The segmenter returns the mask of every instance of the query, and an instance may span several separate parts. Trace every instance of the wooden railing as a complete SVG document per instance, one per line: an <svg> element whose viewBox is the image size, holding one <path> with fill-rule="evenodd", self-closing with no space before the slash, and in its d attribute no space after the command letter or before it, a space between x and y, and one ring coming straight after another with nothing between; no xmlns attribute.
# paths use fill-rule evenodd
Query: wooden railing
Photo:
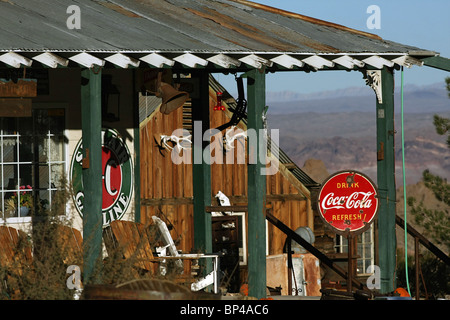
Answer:
<svg viewBox="0 0 450 320"><path fill-rule="evenodd" d="M450 257L443 252L430 241L410 225L407 223L406 228L407 226L407 232L414 237L415 243L415 285L416 291L415 296L416 300L420 300L419 283L419 273L420 269L419 246L421 244L423 245L438 258L448 265L450 265ZM396 221L397 225L398 225L404 229L405 225L404 219L396 215Z"/></svg>

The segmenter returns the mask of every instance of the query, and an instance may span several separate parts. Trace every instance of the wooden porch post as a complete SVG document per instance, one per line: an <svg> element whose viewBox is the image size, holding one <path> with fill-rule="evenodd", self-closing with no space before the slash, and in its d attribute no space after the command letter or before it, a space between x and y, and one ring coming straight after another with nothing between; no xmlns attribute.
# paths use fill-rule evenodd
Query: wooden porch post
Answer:
<svg viewBox="0 0 450 320"><path fill-rule="evenodd" d="M101 261L102 245L102 195L97 191L102 189L102 179L101 128L102 124L101 111L101 68L99 67L98 71L93 69L86 69L81 72L82 81L81 90L82 135L83 151L83 171L82 175L84 191L83 226L83 280L84 284L93 282L96 264Z"/></svg>
<svg viewBox="0 0 450 320"><path fill-rule="evenodd" d="M266 297L266 229L265 220L266 198L266 176L262 173L262 169L265 168L265 157L266 151L261 152L260 148L264 146L263 141L263 113L265 106L265 74L264 70L255 70L247 72L248 127L249 137L247 143L249 156L248 171L248 276L249 296L255 297L259 299ZM257 140L252 142L252 137Z"/></svg>
<svg viewBox="0 0 450 320"><path fill-rule="evenodd" d="M395 224L396 210L395 206L396 196L395 171L394 134L394 70L386 67L380 71L381 75L381 84L378 84L382 92L378 91L380 98L377 99L377 151L377 181L380 199L379 203L378 222L378 264L380 268L381 278L381 292L384 293L392 292L395 287L396 259L396 243Z"/></svg>
<svg viewBox="0 0 450 320"><path fill-rule="evenodd" d="M194 123L193 138L193 181L194 231L194 248L201 252L212 253L212 235L211 214L206 212L206 206L211 206L211 169L208 152L204 152L205 148L209 145L208 141L203 141L203 136L204 132L210 129L209 108L209 76L207 72L199 72L194 74L198 80L199 90L199 98L192 98L192 114ZM212 268L209 263L206 272L210 272Z"/></svg>
<svg viewBox="0 0 450 320"><path fill-rule="evenodd" d="M133 133L134 131L134 137L133 141L134 147L134 190L135 210L134 219L136 223L141 223L141 207L140 203L141 199L141 174L140 151L140 135L139 102L139 96L138 92L136 88L136 73L134 69L132 73L133 89L133 104L134 118L133 122L134 126Z"/></svg>

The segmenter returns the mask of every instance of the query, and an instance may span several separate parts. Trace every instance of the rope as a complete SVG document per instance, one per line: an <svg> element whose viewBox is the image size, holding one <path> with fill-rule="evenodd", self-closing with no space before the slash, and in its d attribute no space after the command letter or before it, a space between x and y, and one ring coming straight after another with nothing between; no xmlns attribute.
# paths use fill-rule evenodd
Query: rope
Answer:
<svg viewBox="0 0 450 320"><path fill-rule="evenodd" d="M410 288L409 283L408 266L407 247L408 249L407 238L407 210L406 187L406 179L405 158L405 154L404 131L404 89L403 91L404 85L404 77L403 66L401 69L401 133L402 161L403 183L404 210L404 226L405 258L404 256L405 262L405 274L406 278L407 290L410 296L411 296Z"/></svg>

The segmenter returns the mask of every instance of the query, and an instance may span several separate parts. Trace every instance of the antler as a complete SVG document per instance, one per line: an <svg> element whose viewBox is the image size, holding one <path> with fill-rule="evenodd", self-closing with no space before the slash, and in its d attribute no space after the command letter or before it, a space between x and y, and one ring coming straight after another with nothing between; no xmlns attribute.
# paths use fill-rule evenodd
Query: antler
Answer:
<svg viewBox="0 0 450 320"><path fill-rule="evenodd" d="M175 143L175 148L178 148L178 150L187 149L191 148L190 147L186 147L182 144L186 145L187 144L191 145L192 143L191 139L191 135L184 137L178 137L174 135L169 136L167 135L161 135L161 145L171 151L175 149L169 145L167 141L173 141L171 142Z"/></svg>
<svg viewBox="0 0 450 320"><path fill-rule="evenodd" d="M225 148L226 150L230 150L233 148L234 148L233 142L240 137L247 138L247 132L245 131L241 131L231 136L231 134L234 130L236 126L232 126L231 128L226 131L224 139L225 144Z"/></svg>

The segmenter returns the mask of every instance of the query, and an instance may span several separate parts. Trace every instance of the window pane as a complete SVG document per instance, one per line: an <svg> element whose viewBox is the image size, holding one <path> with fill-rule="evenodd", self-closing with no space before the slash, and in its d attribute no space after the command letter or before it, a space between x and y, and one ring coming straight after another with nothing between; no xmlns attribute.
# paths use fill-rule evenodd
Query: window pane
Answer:
<svg viewBox="0 0 450 320"><path fill-rule="evenodd" d="M63 159L64 137L59 135L57 136L52 136L50 140L50 161L62 161Z"/></svg>
<svg viewBox="0 0 450 320"><path fill-rule="evenodd" d="M49 169L47 164L43 165L39 165L39 182L38 187L41 189L45 189L49 188Z"/></svg>
<svg viewBox="0 0 450 320"><path fill-rule="evenodd" d="M46 110L38 110L36 109L32 112L34 113L35 125L35 134L41 135L46 134L48 134L48 127L49 127L47 114Z"/></svg>
<svg viewBox="0 0 450 320"><path fill-rule="evenodd" d="M357 261L357 273L363 273L365 272L363 262L363 260L359 259Z"/></svg>
<svg viewBox="0 0 450 320"><path fill-rule="evenodd" d="M3 165L3 189L8 190L16 190L17 188L17 179L15 175L15 173L17 170L17 165Z"/></svg>
<svg viewBox="0 0 450 320"><path fill-rule="evenodd" d="M4 208L4 215L6 218L13 217L17 217L17 207L18 209L17 193L10 192L6 192L5 194L4 192L4 196L2 199L2 207L0 208Z"/></svg>
<svg viewBox="0 0 450 320"><path fill-rule="evenodd" d="M37 136L38 150L38 160L41 164L49 161L63 161L64 136Z"/></svg>
<svg viewBox="0 0 450 320"><path fill-rule="evenodd" d="M45 136L37 136L38 154L38 162L43 163L47 162L49 157L49 153L48 138Z"/></svg>
<svg viewBox="0 0 450 320"><path fill-rule="evenodd" d="M62 188L64 187L62 184L64 176L64 168L62 164L54 165L53 163L51 166L51 188Z"/></svg>
<svg viewBox="0 0 450 320"><path fill-rule="evenodd" d="M12 162L16 161L17 157L17 138L15 137L4 137L3 140L3 162Z"/></svg>
<svg viewBox="0 0 450 320"><path fill-rule="evenodd" d="M19 166L20 172L20 186L32 186L33 182L33 166L30 164L22 164Z"/></svg>
<svg viewBox="0 0 450 320"><path fill-rule="evenodd" d="M29 162L33 161L33 137L31 136L21 136L20 138L19 151L20 162Z"/></svg>
<svg viewBox="0 0 450 320"><path fill-rule="evenodd" d="M366 242L371 242L371 229L370 229L364 233L365 241Z"/></svg>

